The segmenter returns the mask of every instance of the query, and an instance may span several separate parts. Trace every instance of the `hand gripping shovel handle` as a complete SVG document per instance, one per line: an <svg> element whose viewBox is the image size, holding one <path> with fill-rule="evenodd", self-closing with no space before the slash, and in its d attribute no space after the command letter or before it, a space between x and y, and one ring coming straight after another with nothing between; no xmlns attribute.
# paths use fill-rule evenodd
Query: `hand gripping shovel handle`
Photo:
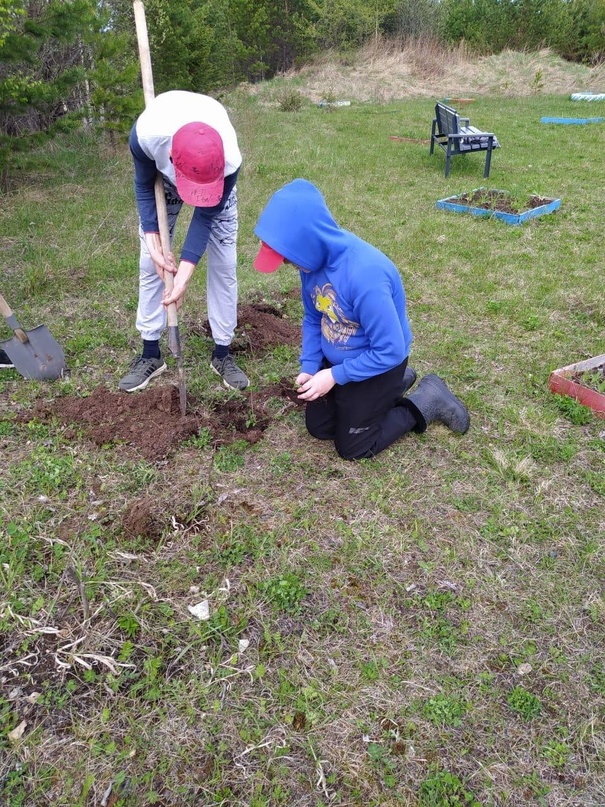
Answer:
<svg viewBox="0 0 605 807"><path fill-rule="evenodd" d="M155 96L149 43L144 6L142 0L134 0L133 6L139 53L145 105L148 106ZM182 364L180 340L176 303L172 303L167 308L168 332L169 347L176 360L179 377L180 413L184 415L186 411L186 396L184 374ZM169 254L171 248L169 227L162 175L158 172L155 182L155 189L156 206L162 251L165 256ZM164 271L164 282L167 292L172 292L174 281L172 273Z"/></svg>

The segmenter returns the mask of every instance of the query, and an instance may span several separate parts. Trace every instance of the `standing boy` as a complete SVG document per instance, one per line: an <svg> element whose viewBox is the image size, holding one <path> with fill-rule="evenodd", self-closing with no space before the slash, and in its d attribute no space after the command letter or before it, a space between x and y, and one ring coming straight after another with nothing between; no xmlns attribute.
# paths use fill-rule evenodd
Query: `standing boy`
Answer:
<svg viewBox="0 0 605 807"><path fill-rule="evenodd" d="M204 253L208 253L207 280L207 311L212 334L215 343L210 366L223 380L226 386L241 390L248 386L249 380L228 352L237 322L236 244L238 224L236 182L242 160L235 131L223 106L211 97L186 91L171 91L158 95L134 123L129 142L134 164L135 196L140 219L139 297L136 324L143 342L141 354L134 359L127 374L119 381L119 389L129 392L143 389L149 382L167 369L160 352L159 341L166 324L166 306L174 302L179 306L195 268ZM183 202L195 207L183 246L178 267L172 254L162 255L154 188L157 171L163 176L171 239ZM164 293L163 274L166 270L174 274L174 286L171 294Z"/></svg>
<svg viewBox="0 0 605 807"><path fill-rule="evenodd" d="M315 438L334 440L337 451L343 458L352 460L375 456L408 431L423 432L431 422L441 422L455 432L465 433L471 424L465 405L452 394L443 380L432 374L425 376L411 395L402 397L416 380L416 373L407 367L412 335L407 316L405 292L397 268L382 252L336 223L319 190L307 180L296 179L274 194L259 218L255 231L262 243L254 265L260 272L273 272L284 262L294 264L300 271L304 312L302 328L301 372L296 379L299 398L306 402L306 427Z"/></svg>

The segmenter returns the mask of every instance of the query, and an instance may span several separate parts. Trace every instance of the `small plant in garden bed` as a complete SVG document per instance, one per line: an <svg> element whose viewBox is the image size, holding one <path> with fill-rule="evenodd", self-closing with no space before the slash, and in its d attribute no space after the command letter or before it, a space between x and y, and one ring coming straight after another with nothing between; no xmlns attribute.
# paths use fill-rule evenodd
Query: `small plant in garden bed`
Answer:
<svg viewBox="0 0 605 807"><path fill-rule="evenodd" d="M572 381L583 386L593 390L601 394L605 394L605 363L595 368L590 370L575 373L571 378Z"/></svg>

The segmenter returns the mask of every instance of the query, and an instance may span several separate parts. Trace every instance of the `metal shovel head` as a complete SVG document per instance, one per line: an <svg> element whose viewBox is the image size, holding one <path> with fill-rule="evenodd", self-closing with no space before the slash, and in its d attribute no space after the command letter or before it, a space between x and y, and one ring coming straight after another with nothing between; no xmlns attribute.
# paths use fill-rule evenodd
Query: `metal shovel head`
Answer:
<svg viewBox="0 0 605 807"><path fill-rule="evenodd" d="M23 343L15 336L8 340L0 342L0 346L8 355L18 372L27 379L44 380L54 380L59 378L64 374L65 366L65 359L63 351L45 325L41 325L25 332L28 338L27 342Z"/></svg>

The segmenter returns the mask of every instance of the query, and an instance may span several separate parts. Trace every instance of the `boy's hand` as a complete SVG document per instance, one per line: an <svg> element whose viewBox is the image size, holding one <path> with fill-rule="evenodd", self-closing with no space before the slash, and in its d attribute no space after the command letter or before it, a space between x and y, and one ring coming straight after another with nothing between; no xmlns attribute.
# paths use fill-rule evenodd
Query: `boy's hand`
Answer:
<svg viewBox="0 0 605 807"><path fill-rule="evenodd" d="M196 266L186 261L181 261L174 279L173 287L170 294L166 289L164 292L162 301L164 306L168 306L175 302L178 310L182 304L184 295L194 270Z"/></svg>
<svg viewBox="0 0 605 807"><path fill-rule="evenodd" d="M165 259L162 250L161 241L159 233L145 233L145 242L151 258L155 264L158 275L163 279L163 272L167 271L173 274L177 273L177 268L174 256L171 251Z"/></svg>
<svg viewBox="0 0 605 807"><path fill-rule="evenodd" d="M299 374L295 381L296 386L299 387L307 381L312 378L312 375L308 373L302 373L300 374Z"/></svg>
<svg viewBox="0 0 605 807"><path fill-rule="evenodd" d="M331 368L321 370L312 376L302 373L297 379L299 386L297 390L299 399L306 401L312 401L327 394L333 388L336 383L332 375Z"/></svg>

